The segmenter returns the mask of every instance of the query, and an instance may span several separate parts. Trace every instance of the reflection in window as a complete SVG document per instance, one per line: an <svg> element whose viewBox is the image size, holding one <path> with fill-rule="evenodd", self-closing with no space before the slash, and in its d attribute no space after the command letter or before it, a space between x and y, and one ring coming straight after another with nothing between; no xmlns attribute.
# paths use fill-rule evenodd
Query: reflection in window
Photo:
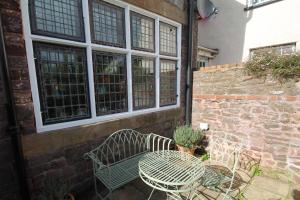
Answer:
<svg viewBox="0 0 300 200"><path fill-rule="evenodd" d="M79 40L81 41L84 40L83 28L82 17L82 5L80 0L31 0L32 10L31 14L32 30L33 33L37 33L43 35L48 35L61 38Z"/></svg>
<svg viewBox="0 0 300 200"><path fill-rule="evenodd" d="M126 60L125 55L114 54L110 53L98 52L94 51L93 53L94 73L95 91L96 107L97 115L103 115L123 112L127 111L127 97L126 66L125 64Z"/></svg>
<svg viewBox="0 0 300 200"><path fill-rule="evenodd" d="M155 70L154 59L150 58L140 57L135 56L133 57L132 58L132 73L133 95L133 109L136 110L146 108L151 108L155 106Z"/></svg>
<svg viewBox="0 0 300 200"><path fill-rule="evenodd" d="M168 60L161 60L160 63L160 106L173 105L175 105L177 101L177 66L176 68L177 63L176 61Z"/></svg>
<svg viewBox="0 0 300 200"><path fill-rule="evenodd" d="M114 46L123 47L125 46L124 21L125 17L124 16L124 9L104 2L99 0L94 0L92 6L92 13L93 17L92 24L92 32L93 40L101 44Z"/></svg>
<svg viewBox="0 0 300 200"><path fill-rule="evenodd" d="M42 117L44 124L54 123L79 119L86 118L90 116L87 82L86 59L85 49L66 47L39 43L35 43L34 45L36 61L37 74L39 87Z"/></svg>
<svg viewBox="0 0 300 200"><path fill-rule="evenodd" d="M132 48L137 49L149 51L154 51L154 20L145 16L138 14L134 12L131 12L131 34L132 44Z"/></svg>
<svg viewBox="0 0 300 200"><path fill-rule="evenodd" d="M176 42L177 34L177 28L173 26L169 25L165 23L160 22L160 53L165 55L176 56L177 52L177 40Z"/></svg>

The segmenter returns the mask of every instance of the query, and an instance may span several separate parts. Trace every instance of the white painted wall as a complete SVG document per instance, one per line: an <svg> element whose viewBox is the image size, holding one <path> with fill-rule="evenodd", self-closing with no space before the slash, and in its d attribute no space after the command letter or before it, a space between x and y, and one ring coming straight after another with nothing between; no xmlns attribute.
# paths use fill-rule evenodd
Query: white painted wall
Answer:
<svg viewBox="0 0 300 200"><path fill-rule="evenodd" d="M209 20L199 21L198 28L198 37L199 45L214 49L219 49L219 55L209 63L210 65L239 63L246 60L249 55L249 49L254 48L294 42L297 42L297 50L300 50L300 0L284 0L267 5L247 11L244 11L247 0L211 0L219 10L219 14Z"/></svg>

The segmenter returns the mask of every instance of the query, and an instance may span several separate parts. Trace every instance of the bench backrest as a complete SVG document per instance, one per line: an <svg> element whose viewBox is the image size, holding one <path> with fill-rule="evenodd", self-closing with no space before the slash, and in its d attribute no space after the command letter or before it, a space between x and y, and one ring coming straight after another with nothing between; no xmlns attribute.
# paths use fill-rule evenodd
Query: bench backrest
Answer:
<svg viewBox="0 0 300 200"><path fill-rule="evenodd" d="M164 150L169 149L172 140L152 133L150 134L142 134L134 130L130 129L123 129L116 132L111 135L97 148L93 152L97 158L102 164L106 165L110 165L121 161L135 156L149 151L153 151L157 150L164 149Z"/></svg>

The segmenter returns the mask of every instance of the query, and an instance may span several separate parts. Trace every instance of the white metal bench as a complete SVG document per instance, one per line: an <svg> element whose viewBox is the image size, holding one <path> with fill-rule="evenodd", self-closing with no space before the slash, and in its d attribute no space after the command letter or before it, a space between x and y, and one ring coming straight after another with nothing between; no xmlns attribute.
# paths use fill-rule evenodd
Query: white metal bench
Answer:
<svg viewBox="0 0 300 200"><path fill-rule="evenodd" d="M148 134L142 134L134 130L130 129L123 129L114 133L107 138L100 146L93 150L85 154L86 158L90 158L93 162L93 167L95 187L96 195L101 199L105 199L110 198L111 200L112 191L135 179L139 177L138 168L138 164L139 160L145 153L153 151L165 150L169 150L172 140L168 138L158 135L152 133ZM98 180L101 181L108 190L108 194L100 194L97 182Z"/></svg>

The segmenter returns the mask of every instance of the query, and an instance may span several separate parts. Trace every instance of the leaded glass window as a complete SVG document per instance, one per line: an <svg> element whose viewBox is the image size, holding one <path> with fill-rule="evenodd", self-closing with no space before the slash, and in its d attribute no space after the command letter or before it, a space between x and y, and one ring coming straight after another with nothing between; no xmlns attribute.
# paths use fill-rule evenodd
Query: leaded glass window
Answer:
<svg viewBox="0 0 300 200"><path fill-rule="evenodd" d="M124 21L125 20L124 13L124 9L107 3L103 1L99 0L93 0L92 5L92 16L91 25L93 41L101 44L121 47L125 47L125 42Z"/></svg>
<svg viewBox="0 0 300 200"><path fill-rule="evenodd" d="M177 101L177 61L167 60L162 59L161 61L160 59L160 106L173 105L175 105Z"/></svg>
<svg viewBox="0 0 300 200"><path fill-rule="evenodd" d="M49 36L60 38L80 41L84 41L84 35L82 15L82 4L81 0L30 0L31 16L31 23L32 33Z"/></svg>
<svg viewBox="0 0 300 200"><path fill-rule="evenodd" d="M160 53L166 55L172 56L176 56L177 52L177 28L168 24L160 22Z"/></svg>
<svg viewBox="0 0 300 200"><path fill-rule="evenodd" d="M39 43L35 43L34 48L36 63L37 78L38 78L41 108L43 123L48 124L81 119L90 117L89 99L88 97L89 93L87 83L87 75L86 56L85 49Z"/></svg>
<svg viewBox="0 0 300 200"><path fill-rule="evenodd" d="M155 66L154 61L156 61L152 58L133 56L132 59L132 73L133 95L133 109L135 110L147 108L151 108L155 106Z"/></svg>
<svg viewBox="0 0 300 200"><path fill-rule="evenodd" d="M96 107L97 115L103 115L124 112L128 110L127 103L127 92L126 63L125 65L126 59L125 55L116 54L101 52L93 51L94 75Z"/></svg>
<svg viewBox="0 0 300 200"><path fill-rule="evenodd" d="M154 52L154 40L155 36L154 23L154 19L144 16L134 12L131 12L131 32L132 48L135 49L147 51Z"/></svg>

